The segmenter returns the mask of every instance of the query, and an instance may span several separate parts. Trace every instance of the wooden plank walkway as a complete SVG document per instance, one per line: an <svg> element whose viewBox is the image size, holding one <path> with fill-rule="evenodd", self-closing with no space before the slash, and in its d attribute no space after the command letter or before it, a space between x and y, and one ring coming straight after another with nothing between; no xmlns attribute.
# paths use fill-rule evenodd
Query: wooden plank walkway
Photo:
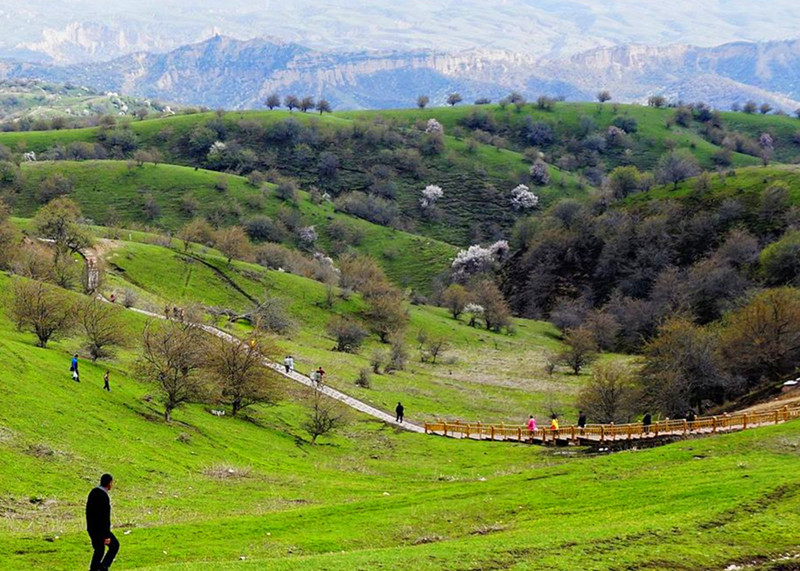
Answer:
<svg viewBox="0 0 800 571"><path fill-rule="evenodd" d="M645 441L668 437L684 438L696 435L710 435L738 431L786 422L800 417L800 406L794 405L761 412L714 416L710 417L699 417L693 421L681 420L657 421L646 427L640 423L626 424L596 424L583 427L568 426L553 430L548 427L529 432L525 426L484 424L480 423L446 422L426 423L424 427L426 434L465 439L499 441L523 442L546 445L595 444L634 441Z"/></svg>

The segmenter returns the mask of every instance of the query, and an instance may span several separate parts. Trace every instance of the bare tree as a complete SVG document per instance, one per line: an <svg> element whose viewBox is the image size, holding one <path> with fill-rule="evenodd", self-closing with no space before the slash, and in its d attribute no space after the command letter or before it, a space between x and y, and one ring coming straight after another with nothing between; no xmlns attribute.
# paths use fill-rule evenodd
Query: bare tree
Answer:
<svg viewBox="0 0 800 571"><path fill-rule="evenodd" d="M272 110L280 106L280 96L276 93L271 93L265 101L265 106Z"/></svg>
<svg viewBox="0 0 800 571"><path fill-rule="evenodd" d="M88 341L88 348L92 361L110 355L109 347L122 345L125 341L125 330L124 325L120 318L119 311L114 307L91 296L79 305L76 312L78 323L86 337Z"/></svg>
<svg viewBox="0 0 800 571"><path fill-rule="evenodd" d="M39 347L46 348L48 341L60 335L68 333L74 324L74 315L73 305L68 297L56 288L38 281L27 281L18 279L13 282L12 288L11 315L18 328L34 333L37 337Z"/></svg>
<svg viewBox="0 0 800 571"><path fill-rule="evenodd" d="M312 394L308 397L309 411L308 416L302 425L303 429L312 437L311 443L315 444L318 437L328 434L345 425L347 421L347 413L345 408L341 404L334 400L326 397L318 390L312 389Z"/></svg>
<svg viewBox="0 0 800 571"><path fill-rule="evenodd" d="M203 397L207 392L207 387L198 372L203 363L206 351L206 339L201 329L192 322L169 321L164 323L157 324L153 322L148 323L144 330L142 354L137 364L139 374L146 380L157 386L164 406L164 418L168 423L171 419L172 411L185 403Z"/></svg>
<svg viewBox="0 0 800 571"><path fill-rule="evenodd" d="M306 96L301 99L299 103L298 108L304 113L311 109L315 108L315 103L314 98L310 96Z"/></svg>
<svg viewBox="0 0 800 571"><path fill-rule="evenodd" d="M316 109L321 115L324 113L332 113L332 108L329 102L325 99L320 99L316 105Z"/></svg>
<svg viewBox="0 0 800 571"><path fill-rule="evenodd" d="M567 331L564 341L566 347L560 354L560 361L565 365L571 368L574 374L578 375L582 369L593 361L596 357L597 346L594 337L591 332L587 329L581 327Z"/></svg>
<svg viewBox="0 0 800 571"><path fill-rule="evenodd" d="M459 103L463 100L462 96L458 93L451 93L447 98L447 103L452 106L454 106Z"/></svg>
<svg viewBox="0 0 800 571"><path fill-rule="evenodd" d="M578 407L586 412L588 416L598 423L618 423L630 421L636 410L636 406L640 399L641 393L630 368L618 362L597 363L594 368L589 381L582 389L578 398Z"/></svg>
<svg viewBox="0 0 800 571"><path fill-rule="evenodd" d="M292 113L293 109L294 109L299 107L300 101L295 95L287 95L284 99L284 104Z"/></svg>
<svg viewBox="0 0 800 571"><path fill-rule="evenodd" d="M602 91L598 92L596 97L599 103L604 103L608 101L612 98L610 91L606 90L600 90Z"/></svg>
<svg viewBox="0 0 800 571"><path fill-rule="evenodd" d="M437 358L442 356L448 348L447 338L443 336L426 336L422 345L422 356L421 360L424 362L430 362L431 364L435 364Z"/></svg>
<svg viewBox="0 0 800 571"><path fill-rule="evenodd" d="M430 100L429 96L425 95L420 95L417 99L417 105L420 109L424 109L428 104Z"/></svg>
<svg viewBox="0 0 800 571"><path fill-rule="evenodd" d="M452 284L444 290L442 302L451 314L454 319L458 319L470 301L470 296L466 289L461 284Z"/></svg>
<svg viewBox="0 0 800 571"><path fill-rule="evenodd" d="M87 230L80 225L81 213L80 208L71 200L65 197L61 197L53 200L41 208L34 217L33 226L37 235L54 243L57 260L90 245L91 239Z"/></svg>
<svg viewBox="0 0 800 571"><path fill-rule="evenodd" d="M277 401L279 393L278 374L264 363L264 355L275 353L273 345L257 335L252 335L246 340L233 342L220 338L214 338L209 344L205 359L204 368L218 385L221 395L222 401L230 406L232 417L242 410L257 403L266 403L273 404Z"/></svg>
<svg viewBox="0 0 800 571"><path fill-rule="evenodd" d="M229 266L233 258L244 259L249 254L251 247L250 241L246 233L242 227L237 226L222 228L215 233L214 238L215 247L226 256Z"/></svg>

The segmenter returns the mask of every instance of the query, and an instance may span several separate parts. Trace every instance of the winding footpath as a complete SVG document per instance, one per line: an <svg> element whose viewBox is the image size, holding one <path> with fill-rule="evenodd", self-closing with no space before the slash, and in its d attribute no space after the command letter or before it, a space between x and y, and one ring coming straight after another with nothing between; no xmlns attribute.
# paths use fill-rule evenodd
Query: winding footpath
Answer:
<svg viewBox="0 0 800 571"><path fill-rule="evenodd" d="M407 422L397 422L395 416L374 407L362 401L324 384L318 384L307 376L294 371L286 372L285 367L275 362L263 357L264 364L284 377L317 391L358 411L388 424L407 431L418 433L425 433L425 429L418 425ZM95 285L99 283L99 272L96 251L87 248L80 253L86 261L87 277L87 283ZM202 330L231 343L241 343L242 341L234 336L213 326L205 324L197 324ZM164 315L151 312L143 309L131 307L129 310L151 318L165 320L169 319ZM98 299L110 303L110 301L98 293Z"/></svg>

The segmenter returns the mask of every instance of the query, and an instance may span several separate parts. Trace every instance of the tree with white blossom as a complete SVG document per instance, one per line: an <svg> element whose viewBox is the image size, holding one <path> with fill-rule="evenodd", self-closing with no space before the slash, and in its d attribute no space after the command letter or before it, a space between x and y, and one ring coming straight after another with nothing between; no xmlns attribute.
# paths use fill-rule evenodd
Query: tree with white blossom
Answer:
<svg viewBox="0 0 800 571"><path fill-rule="evenodd" d="M511 206L516 210L522 210L534 208L538 205L539 197L530 191L529 187L523 184L520 184L511 190Z"/></svg>
<svg viewBox="0 0 800 571"><path fill-rule="evenodd" d="M420 204L423 209L427 209L433 207L438 200L443 197L443 189L437 185L428 185L422 192L422 197L420 200Z"/></svg>
<svg viewBox="0 0 800 571"><path fill-rule="evenodd" d="M501 240L496 242L488 247L484 247L476 244L469 247L468 249L459 251L451 266L454 278L458 279L462 279L491 270L495 263L500 261L509 253L509 246L507 241Z"/></svg>
<svg viewBox="0 0 800 571"><path fill-rule="evenodd" d="M759 144L762 150L761 155L764 166L768 165L774 151L774 142L773 138L770 134L765 132L760 135L759 140Z"/></svg>
<svg viewBox="0 0 800 571"><path fill-rule="evenodd" d="M430 118L427 123L425 133L444 134L444 128L440 122L434 118Z"/></svg>

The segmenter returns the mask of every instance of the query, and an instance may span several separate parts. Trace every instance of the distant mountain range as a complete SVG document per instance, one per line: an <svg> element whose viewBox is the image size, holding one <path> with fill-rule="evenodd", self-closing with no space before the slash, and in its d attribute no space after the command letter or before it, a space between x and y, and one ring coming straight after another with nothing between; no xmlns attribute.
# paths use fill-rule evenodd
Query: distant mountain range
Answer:
<svg viewBox="0 0 800 571"><path fill-rule="evenodd" d="M108 61L59 65L38 61L0 60L0 77L9 79L26 77L83 85L96 89L176 102L228 108L258 108L270 92L325 97L337 108L382 108L411 106L419 94L430 94L433 104L443 104L448 92L459 91L467 102L481 96L496 99L515 89L534 99L540 93L572 99L591 99L599 89L609 89L618 101L644 101L650 94L662 94L673 100L704 101L722 108L751 99L790 111L800 107L800 40L759 43L737 42L714 47L675 45L660 47L633 45L599 48L565 56L532 56L505 50L476 49L455 51L420 49L368 51L360 50L317 50L294 43L267 39L239 40L220 35L202 42L184 46L163 53L137 52Z"/></svg>

